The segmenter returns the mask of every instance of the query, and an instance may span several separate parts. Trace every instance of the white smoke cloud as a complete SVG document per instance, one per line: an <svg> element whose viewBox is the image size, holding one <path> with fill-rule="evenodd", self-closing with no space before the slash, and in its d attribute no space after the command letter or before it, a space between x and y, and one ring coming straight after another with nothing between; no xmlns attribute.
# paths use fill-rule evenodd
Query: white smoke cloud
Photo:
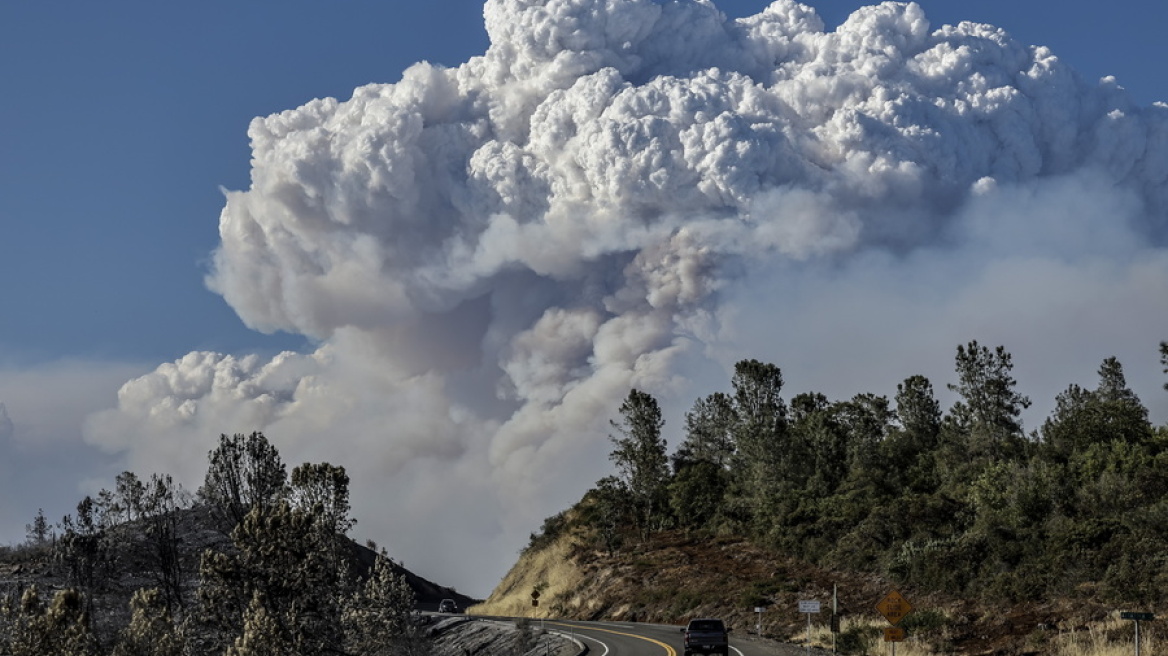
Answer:
<svg viewBox="0 0 1168 656"><path fill-rule="evenodd" d="M608 472L607 423L631 385L662 397L675 425L693 397L726 386L735 359L754 356L782 365L794 391L891 393L903 377L923 371L943 390L955 345L971 339L1007 345L1039 406L1070 382L1087 382L1107 355L1129 356L1129 379L1153 390L1150 362L1166 315L1168 183L1168 106L1136 107L1112 80L1087 84L1045 48L1023 46L995 27L971 23L933 28L918 5L887 3L861 9L832 32L808 6L778 0L755 16L729 21L707 0L660 4L647 0L488 0L484 12L491 47L455 69L417 63L396 83L359 87L348 101L326 99L251 122L252 187L228 193L209 283L253 329L293 331L320 340L319 350L269 359L196 352L123 386L117 406L90 418L88 440L146 470L166 469L196 484L217 434L264 429L291 463L327 459L351 470L359 527L424 574L484 595L509 565L525 534Z"/></svg>

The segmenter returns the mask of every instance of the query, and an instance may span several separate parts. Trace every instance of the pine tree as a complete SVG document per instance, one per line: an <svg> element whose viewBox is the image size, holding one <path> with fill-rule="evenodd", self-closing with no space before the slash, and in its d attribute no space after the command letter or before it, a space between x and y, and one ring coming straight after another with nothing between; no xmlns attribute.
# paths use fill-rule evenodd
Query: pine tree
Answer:
<svg viewBox="0 0 1168 656"><path fill-rule="evenodd" d="M1015 390L1016 382L1011 373L1013 367L1011 355L1000 345L992 351L975 340L957 348L956 365L958 384L949 384L948 388L962 396L950 411L957 432L964 434L970 454L974 459L994 460L1020 456L1024 446L1020 413L1030 405L1030 399Z"/></svg>
<svg viewBox="0 0 1168 656"><path fill-rule="evenodd" d="M200 569L201 584L197 592L200 620L220 646L224 646L245 633L248 615L256 616L255 604L261 603L266 613L262 622L273 622L300 654L320 654L341 643L342 634L340 620L342 599L347 593L347 571L337 567L332 552L333 544L323 538L328 533L320 529L322 516L302 511L284 501L266 512L257 504L232 533L233 550L226 552L204 552Z"/></svg>
<svg viewBox="0 0 1168 656"><path fill-rule="evenodd" d="M353 656L389 656L394 653L409 656L422 656L429 652L430 645L415 617L416 596L404 576L395 572L392 562L383 550L377 557L370 575L354 592L349 599L342 617L347 653Z"/></svg>
<svg viewBox="0 0 1168 656"><path fill-rule="evenodd" d="M1162 367L1162 372L1168 375L1168 341L1161 341L1159 346L1160 356L1160 363ZM1168 381L1162 385L1165 390L1168 390Z"/></svg>
<svg viewBox="0 0 1168 656"><path fill-rule="evenodd" d="M1043 442L1043 451L1046 456L1060 462L1066 462L1073 453L1086 451L1094 444L1116 441L1133 444L1144 444L1152 437L1152 427L1148 419L1148 411L1133 391L1128 388L1122 366L1115 357L1110 357L1103 361L1098 371L1100 381L1094 390L1087 390L1073 384L1056 397L1056 409L1045 421L1040 432Z"/></svg>
<svg viewBox="0 0 1168 656"><path fill-rule="evenodd" d="M255 591L244 614L242 633L225 652L225 656L307 656L317 653L300 650L290 639L265 604L261 592Z"/></svg>
<svg viewBox="0 0 1168 656"><path fill-rule="evenodd" d="M799 486L808 473L804 465L806 454L790 440L786 405L780 395L783 385L782 372L776 365L751 359L737 362L732 380L735 408L738 420L735 441L737 448L734 497L742 500L752 516L749 521L756 531L765 532L777 521L776 515L783 513L777 507L785 493Z"/></svg>
<svg viewBox="0 0 1168 656"><path fill-rule="evenodd" d="M131 622L121 631L119 641L112 652L112 656L183 656L184 646L180 634L176 629L172 616L165 602L164 596L157 588L136 590L130 602Z"/></svg>
<svg viewBox="0 0 1168 656"><path fill-rule="evenodd" d="M942 422L942 413L930 381L922 375L915 375L907 378L897 386L896 413L900 429L893 430L886 445L889 461L896 464L893 471L904 485L915 492L930 492L936 489L939 483L937 476L936 450L939 444Z"/></svg>
<svg viewBox="0 0 1168 656"><path fill-rule="evenodd" d="M21 606L15 619L9 649L12 656L96 656L98 652L98 643L91 630L85 602L81 594L71 588L57 592L49 606L45 608L34 585L26 590L21 600Z"/></svg>
<svg viewBox="0 0 1168 656"><path fill-rule="evenodd" d="M41 547L47 544L50 531L49 525L42 509L38 509L37 514L31 524L26 525L26 535L29 545L36 547Z"/></svg>
<svg viewBox="0 0 1168 656"><path fill-rule="evenodd" d="M685 427L686 437L678 448L674 463L689 461L698 461L709 462L720 468L729 466L735 452L734 434L736 429L737 417L733 401L728 395L718 392L694 401L692 409L685 415Z"/></svg>
<svg viewBox="0 0 1168 656"><path fill-rule="evenodd" d="M660 433L664 424L656 399L647 393L632 388L620 408L621 422L609 422L619 435L609 436L616 448L610 453L610 458L616 465L619 476L630 494L636 522L644 536L652 530L657 511L665 504L665 492L669 479L668 459L666 453L666 442Z"/></svg>
<svg viewBox="0 0 1168 656"><path fill-rule="evenodd" d="M219 445L208 454L209 465L201 492L202 497L220 514L229 529L239 524L252 508L259 507L262 512L274 507L283 492L287 476L285 468L277 450L262 433L254 432L249 435L236 434L230 437L221 434Z"/></svg>
<svg viewBox="0 0 1168 656"><path fill-rule="evenodd" d="M146 493L144 485L134 472L124 471L115 478L115 493L117 508L124 512L126 521L134 521L142 516L143 502Z"/></svg>
<svg viewBox="0 0 1168 656"><path fill-rule="evenodd" d="M183 508L181 491L170 476L154 474L145 487L140 510L147 538L148 555L147 560L150 565L150 573L157 585L168 610L172 610L185 606L182 592L183 582L186 577L181 556L178 529L179 512Z"/></svg>

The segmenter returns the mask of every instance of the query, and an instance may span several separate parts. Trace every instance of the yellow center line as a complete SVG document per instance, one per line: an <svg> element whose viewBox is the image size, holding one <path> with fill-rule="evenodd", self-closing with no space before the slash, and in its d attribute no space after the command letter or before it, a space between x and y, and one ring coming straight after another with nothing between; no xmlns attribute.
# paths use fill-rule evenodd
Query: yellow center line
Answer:
<svg viewBox="0 0 1168 656"><path fill-rule="evenodd" d="M587 630L604 632L642 640L655 644L665 649L668 656L676 656L676 652L674 648L665 642L643 636L613 630L590 626L571 625L549 622L549 624L556 624L563 627L571 627L580 630Z"/></svg>

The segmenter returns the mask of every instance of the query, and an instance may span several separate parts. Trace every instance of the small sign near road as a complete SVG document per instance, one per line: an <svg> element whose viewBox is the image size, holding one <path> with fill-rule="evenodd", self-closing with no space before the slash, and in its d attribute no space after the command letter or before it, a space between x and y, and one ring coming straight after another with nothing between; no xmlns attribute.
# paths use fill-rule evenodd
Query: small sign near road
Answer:
<svg viewBox="0 0 1168 656"><path fill-rule="evenodd" d="M1140 656L1141 647L1140 632L1140 621L1150 621L1154 620L1154 614L1149 612L1137 612L1125 611L1120 613L1120 618L1124 620L1129 620L1134 621L1135 656Z"/></svg>
<svg viewBox="0 0 1168 656"><path fill-rule="evenodd" d="M884 642L903 642L906 638L906 632L903 628L895 626L890 627L885 627L884 632Z"/></svg>
<svg viewBox="0 0 1168 656"><path fill-rule="evenodd" d="M801 600L798 602L799 612L802 613L820 613L821 609L820 602L812 600Z"/></svg>
<svg viewBox="0 0 1168 656"><path fill-rule="evenodd" d="M881 600L875 607L891 624L896 625L913 610L913 606L899 592L894 590Z"/></svg>

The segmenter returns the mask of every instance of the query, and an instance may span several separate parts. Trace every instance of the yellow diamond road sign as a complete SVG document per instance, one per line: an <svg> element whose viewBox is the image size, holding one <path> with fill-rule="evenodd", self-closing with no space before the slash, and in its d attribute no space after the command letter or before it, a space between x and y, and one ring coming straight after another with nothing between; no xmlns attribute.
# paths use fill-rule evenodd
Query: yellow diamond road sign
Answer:
<svg viewBox="0 0 1168 656"><path fill-rule="evenodd" d="M898 592L894 590L881 600L875 607L891 624L896 625L913 610L912 604Z"/></svg>

